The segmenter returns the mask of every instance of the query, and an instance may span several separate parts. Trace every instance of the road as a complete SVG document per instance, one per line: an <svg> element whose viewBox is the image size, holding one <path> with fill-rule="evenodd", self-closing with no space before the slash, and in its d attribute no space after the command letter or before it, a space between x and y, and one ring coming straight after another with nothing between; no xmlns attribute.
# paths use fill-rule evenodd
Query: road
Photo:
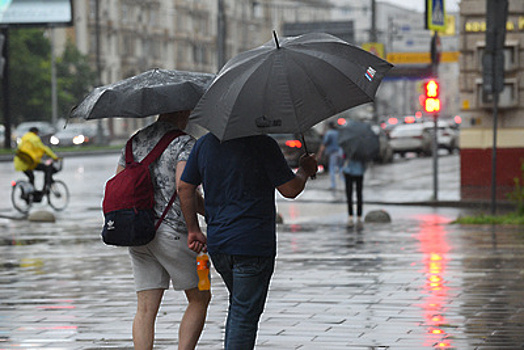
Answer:
<svg viewBox="0 0 524 350"><path fill-rule="evenodd" d="M261 318L257 349L354 349L519 349L524 343L522 328L524 313L524 238L519 227L460 226L449 223L466 210L462 208L389 204L385 201L365 204L365 210L386 209L393 219L390 224L366 223L362 231L345 229L346 205L340 197L342 192L328 192L329 181L324 173L309 183L305 193L296 201L278 199L279 210L285 222L278 226L278 251L276 271L271 286L266 310ZM66 158L64 171L57 176L69 184L72 196L71 205L65 212L56 213L57 223L29 222L11 211L9 201L9 182L16 177L8 163L0 163L1 194L4 198L0 210L0 349L53 349L57 350L132 349L131 326L135 308L132 275L126 250L104 246L99 237L102 219L100 211L103 184L114 172L117 154L103 156ZM411 180L427 185L431 180L411 172L427 173L431 159L411 159L369 169L366 196L379 198L381 192L402 194L395 202L429 194L431 190L419 194L409 188ZM227 306L227 293L219 277L212 269L212 300L206 325L198 350L221 349ZM167 291L157 322L156 349L175 349L179 322L186 303L183 294ZM456 177L458 156L442 157L442 166Z"/></svg>

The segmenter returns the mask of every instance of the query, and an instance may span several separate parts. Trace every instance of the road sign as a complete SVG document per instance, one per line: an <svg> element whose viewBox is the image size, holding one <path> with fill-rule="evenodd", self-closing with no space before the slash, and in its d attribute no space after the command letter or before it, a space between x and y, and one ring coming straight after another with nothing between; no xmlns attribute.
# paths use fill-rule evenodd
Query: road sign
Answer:
<svg viewBox="0 0 524 350"><path fill-rule="evenodd" d="M440 31L446 31L446 19L445 4L445 0L426 0L426 28L431 30Z"/></svg>

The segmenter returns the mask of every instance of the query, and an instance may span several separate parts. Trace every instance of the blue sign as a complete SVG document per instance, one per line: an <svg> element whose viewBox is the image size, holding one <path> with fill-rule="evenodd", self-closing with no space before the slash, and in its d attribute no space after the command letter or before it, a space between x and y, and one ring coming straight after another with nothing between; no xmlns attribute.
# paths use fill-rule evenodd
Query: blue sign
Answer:
<svg viewBox="0 0 524 350"><path fill-rule="evenodd" d="M445 0L426 0L426 24L427 29L438 31L444 31L446 26L446 22L445 17L446 17L445 6Z"/></svg>

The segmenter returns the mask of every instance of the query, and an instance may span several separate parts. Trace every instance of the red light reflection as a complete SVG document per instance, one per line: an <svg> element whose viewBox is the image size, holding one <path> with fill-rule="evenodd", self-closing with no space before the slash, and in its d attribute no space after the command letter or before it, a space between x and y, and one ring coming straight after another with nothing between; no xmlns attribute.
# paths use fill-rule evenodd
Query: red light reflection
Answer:
<svg viewBox="0 0 524 350"><path fill-rule="evenodd" d="M419 235L417 237L420 242L420 249L423 254L422 262L423 264L423 272L425 276L425 283L423 287L424 297L421 307L424 312L424 324L427 328L427 336L425 340L424 346L431 346L441 349L449 348L451 344L449 340L450 335L443 326L447 323L444 314L445 310L445 306L448 301L448 291L447 282L445 278L446 269L448 261L447 254L450 249L446 239L447 232L442 224L448 221L446 218L436 215L425 215L416 217L421 220Z"/></svg>
<svg viewBox="0 0 524 350"><path fill-rule="evenodd" d="M286 146L287 146L291 148L300 148L302 147L302 143L298 140L288 140L285 142Z"/></svg>

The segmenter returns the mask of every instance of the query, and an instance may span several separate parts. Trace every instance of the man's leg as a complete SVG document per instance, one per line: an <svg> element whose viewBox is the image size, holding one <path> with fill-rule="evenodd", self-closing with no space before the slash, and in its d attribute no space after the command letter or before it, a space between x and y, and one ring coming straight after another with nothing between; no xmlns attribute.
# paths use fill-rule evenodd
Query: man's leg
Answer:
<svg viewBox="0 0 524 350"><path fill-rule="evenodd" d="M331 189L336 189L337 185L336 181L336 177L339 170L339 158L338 153L334 152L329 155L329 170L331 185Z"/></svg>
<svg viewBox="0 0 524 350"><path fill-rule="evenodd" d="M224 280L228 280L228 275L232 273L232 284L228 285L230 292L230 304L226 328L225 350L246 350L253 349L255 345L259 319L264 309L269 286L274 269L275 257L231 256L224 255L229 259L223 259L219 258L213 260L214 266L220 274L226 276ZM233 263L228 265L228 260Z"/></svg>
<svg viewBox="0 0 524 350"><path fill-rule="evenodd" d="M210 291L201 291L197 288L193 288L185 291L188 302L188 306L182 319L179 330L179 341L178 350L194 350L203 329L207 313L208 306L211 299L211 295Z"/></svg>
<svg viewBox="0 0 524 350"><path fill-rule="evenodd" d="M27 170L23 172L25 173L24 174L28 177L30 183L34 186L34 181L35 179L34 174L32 170Z"/></svg>
<svg viewBox="0 0 524 350"><path fill-rule="evenodd" d="M149 350L153 349L154 337L154 330L157 313L161 302L164 291L164 289L154 289L137 292L137 310L133 324L133 340L135 349L145 350Z"/></svg>
<svg viewBox="0 0 524 350"><path fill-rule="evenodd" d="M35 169L36 170L42 171L44 174L44 183L43 190L45 190L47 184L49 186L52 180L52 174L53 170L51 165L46 165L42 163L39 163Z"/></svg>

